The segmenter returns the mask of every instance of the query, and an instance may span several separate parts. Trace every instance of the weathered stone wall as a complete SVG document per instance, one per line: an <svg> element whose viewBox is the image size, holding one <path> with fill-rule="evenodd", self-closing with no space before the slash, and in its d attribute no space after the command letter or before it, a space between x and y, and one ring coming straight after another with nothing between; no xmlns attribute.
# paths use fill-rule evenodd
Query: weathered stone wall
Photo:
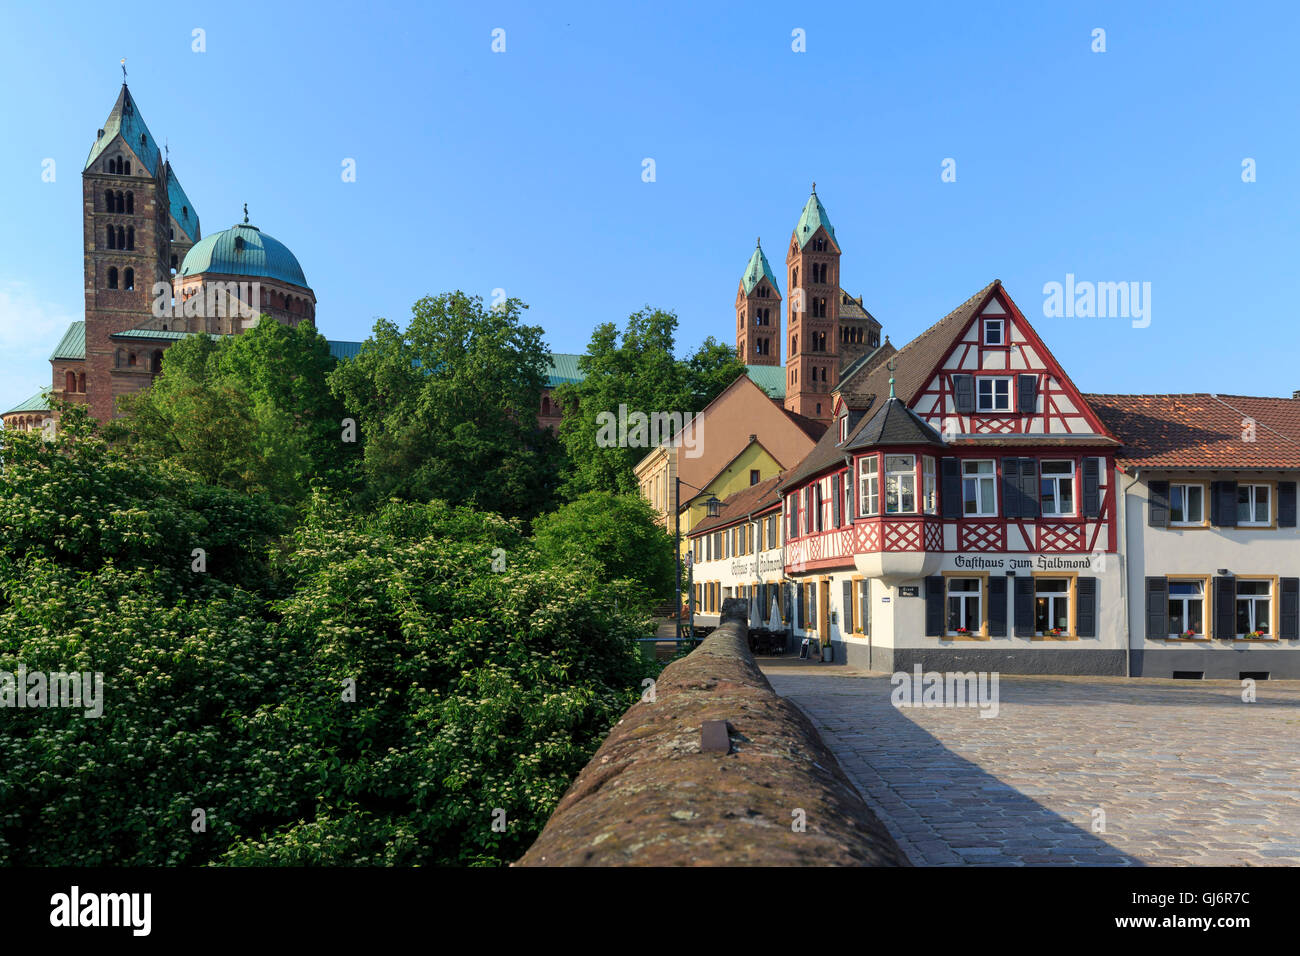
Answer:
<svg viewBox="0 0 1300 956"><path fill-rule="evenodd" d="M654 702L640 701L626 713L562 799L536 842L515 865L907 865L905 857L844 775L813 726L796 707L776 695L754 661L747 647L746 601L729 598L723 610L724 623L690 655L667 666L657 683ZM700 744L702 723L715 720L728 721L731 753L705 752Z"/></svg>

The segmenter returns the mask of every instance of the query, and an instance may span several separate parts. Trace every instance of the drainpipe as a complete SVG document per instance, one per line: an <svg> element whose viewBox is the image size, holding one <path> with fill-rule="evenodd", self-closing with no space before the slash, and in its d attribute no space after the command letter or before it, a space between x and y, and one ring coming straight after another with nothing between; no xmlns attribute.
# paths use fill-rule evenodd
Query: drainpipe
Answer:
<svg viewBox="0 0 1300 956"><path fill-rule="evenodd" d="M1132 677L1132 639L1127 582L1128 570L1128 557L1131 552L1131 544L1128 538L1129 532L1129 523L1127 517L1127 507L1130 490L1138 480L1141 469L1134 469L1131 477L1123 489L1118 503L1120 531L1119 536L1124 545L1123 552L1116 551L1120 554L1121 576L1120 580L1121 590L1121 603L1124 622L1126 665L1126 677Z"/></svg>

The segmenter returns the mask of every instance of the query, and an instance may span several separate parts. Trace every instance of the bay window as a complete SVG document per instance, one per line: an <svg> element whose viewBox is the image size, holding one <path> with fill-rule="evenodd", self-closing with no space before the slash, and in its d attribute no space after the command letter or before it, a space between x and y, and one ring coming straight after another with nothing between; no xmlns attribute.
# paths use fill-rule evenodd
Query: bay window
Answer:
<svg viewBox="0 0 1300 956"><path fill-rule="evenodd" d="M879 478L878 473L879 457L873 455L862 459L859 468L859 479L860 515L865 516L873 516L879 514Z"/></svg>
<svg viewBox="0 0 1300 956"><path fill-rule="evenodd" d="M885 455L885 510L887 514L911 514L917 512L916 487L916 466L915 455Z"/></svg>

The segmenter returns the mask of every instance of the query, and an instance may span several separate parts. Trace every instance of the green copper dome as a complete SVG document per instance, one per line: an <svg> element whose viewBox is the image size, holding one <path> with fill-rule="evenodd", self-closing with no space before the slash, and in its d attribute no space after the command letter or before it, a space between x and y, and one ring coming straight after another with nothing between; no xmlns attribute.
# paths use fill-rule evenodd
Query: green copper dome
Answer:
<svg viewBox="0 0 1300 956"><path fill-rule="evenodd" d="M244 223L206 237L194 245L185 256L179 271L180 276L189 276L206 273L269 278L305 288L309 287L298 260L284 244L251 225Z"/></svg>

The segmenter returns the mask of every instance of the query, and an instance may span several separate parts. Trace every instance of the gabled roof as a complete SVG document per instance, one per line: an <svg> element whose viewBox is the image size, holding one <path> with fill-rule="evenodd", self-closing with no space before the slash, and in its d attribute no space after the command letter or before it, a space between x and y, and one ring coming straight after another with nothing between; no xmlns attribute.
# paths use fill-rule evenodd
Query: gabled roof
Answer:
<svg viewBox="0 0 1300 956"><path fill-rule="evenodd" d="M928 444L942 447L945 443L937 431L918 417L905 403L895 397L886 400L876 413L847 440L842 447L847 450L859 450L880 445Z"/></svg>
<svg viewBox="0 0 1300 956"><path fill-rule="evenodd" d="M840 300L839 317L842 321L846 320L853 321L869 321L877 326L881 324L864 306L860 297L856 298L840 288Z"/></svg>
<svg viewBox="0 0 1300 956"><path fill-rule="evenodd" d="M159 148L143 119L127 86L124 82L120 93L104 125L103 133L92 146L84 167L88 168L104 151L120 132L127 146L140 160L151 175L157 175L160 156Z"/></svg>
<svg viewBox="0 0 1300 956"><path fill-rule="evenodd" d="M967 325L1000 286L1000 280L995 279L947 315L897 351L895 355L895 394L909 405L930 380L935 369L960 338ZM838 388L846 403L853 408L868 408L880 397L888 395L891 372L884 363L879 363L864 375L843 376Z"/></svg>
<svg viewBox="0 0 1300 956"><path fill-rule="evenodd" d="M85 360L85 321L76 321L71 323L69 327L51 355L49 360Z"/></svg>
<svg viewBox="0 0 1300 956"><path fill-rule="evenodd" d="M50 411L49 395L50 390L45 388L33 396L11 409L3 413L5 415L22 412L39 411Z"/></svg>
<svg viewBox="0 0 1300 956"><path fill-rule="evenodd" d="M1243 470L1258 469L1300 469L1300 399L1202 394L1133 395L1093 394L1084 396L1101 420L1123 442L1117 459L1122 466L1139 468ZM1253 442L1242 439L1250 421L1255 422Z"/></svg>
<svg viewBox="0 0 1300 956"><path fill-rule="evenodd" d="M779 474L734 493L721 501L718 516L704 518L693 525L688 533L690 537L740 521L749 515L773 509L780 505L780 499L776 492L783 476Z"/></svg>
<svg viewBox="0 0 1300 956"><path fill-rule="evenodd" d="M761 244L756 244L756 247L746 267L741 280L745 294L749 295L765 275L774 287L779 292L779 288L776 277L765 255L761 249Z"/></svg>
<svg viewBox="0 0 1300 956"><path fill-rule="evenodd" d="M817 196L814 187L795 228L794 235L801 249L806 245L807 241L813 237L819 227L824 227L832 240L836 241L834 229L830 222L825 209Z"/></svg>
<svg viewBox="0 0 1300 956"><path fill-rule="evenodd" d="M167 186L171 216L181 228L188 239L192 242L197 242L201 236L198 214L185 193L170 163L166 163Z"/></svg>

